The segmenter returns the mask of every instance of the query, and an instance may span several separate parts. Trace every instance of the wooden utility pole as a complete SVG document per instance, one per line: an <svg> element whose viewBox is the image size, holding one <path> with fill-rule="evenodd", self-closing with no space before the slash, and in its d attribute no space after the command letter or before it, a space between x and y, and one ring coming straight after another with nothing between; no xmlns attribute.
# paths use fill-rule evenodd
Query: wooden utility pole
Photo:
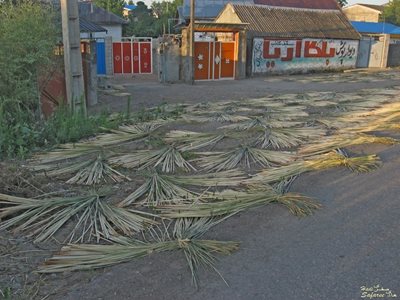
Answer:
<svg viewBox="0 0 400 300"><path fill-rule="evenodd" d="M80 36L79 13L77 0L61 0L62 31L63 35L64 57L65 78L66 84L67 102L73 112L80 112L86 115L86 102L84 82L82 63L82 59L80 43Z"/></svg>
<svg viewBox="0 0 400 300"><path fill-rule="evenodd" d="M195 0L191 0L190 11L190 73L191 79L190 81L193 86L194 83L195 61L195 34Z"/></svg>

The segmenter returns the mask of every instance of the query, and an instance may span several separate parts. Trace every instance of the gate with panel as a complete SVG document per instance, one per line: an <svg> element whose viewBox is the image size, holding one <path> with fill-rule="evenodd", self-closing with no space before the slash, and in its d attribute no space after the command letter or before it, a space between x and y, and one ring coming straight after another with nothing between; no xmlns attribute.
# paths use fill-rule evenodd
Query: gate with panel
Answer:
<svg viewBox="0 0 400 300"><path fill-rule="evenodd" d="M152 74L152 38L141 38L139 39L129 39L129 41L115 42L113 44L113 58L114 74Z"/></svg>
<svg viewBox="0 0 400 300"><path fill-rule="evenodd" d="M212 80L235 79L235 42L207 41L195 42L194 74L194 80Z"/></svg>

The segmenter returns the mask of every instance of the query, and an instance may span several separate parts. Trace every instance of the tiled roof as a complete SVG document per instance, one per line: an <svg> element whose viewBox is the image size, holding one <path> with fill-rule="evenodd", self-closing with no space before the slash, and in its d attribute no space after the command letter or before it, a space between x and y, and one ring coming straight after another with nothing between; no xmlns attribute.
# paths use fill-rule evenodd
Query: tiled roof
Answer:
<svg viewBox="0 0 400 300"><path fill-rule="evenodd" d="M382 34L400 34L400 27L393 25L394 24L379 22L381 23L368 22L364 22L352 21L351 23L357 31L361 33Z"/></svg>
<svg viewBox="0 0 400 300"><path fill-rule="evenodd" d="M255 36L264 36L280 38L315 38L338 39L359 39L360 35L352 26L341 10L316 10L306 9L284 8L272 7L257 5L248 5L228 4L225 9L232 8L239 18L242 23L249 23L246 30L251 32Z"/></svg>

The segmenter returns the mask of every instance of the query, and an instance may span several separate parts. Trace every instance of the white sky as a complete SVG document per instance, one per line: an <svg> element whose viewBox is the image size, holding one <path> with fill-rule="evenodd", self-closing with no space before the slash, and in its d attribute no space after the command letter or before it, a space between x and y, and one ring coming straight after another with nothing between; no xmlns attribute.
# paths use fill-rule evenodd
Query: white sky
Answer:
<svg viewBox="0 0 400 300"><path fill-rule="evenodd" d="M389 2L388 0L348 0L348 4L350 5L358 3L370 4L374 4L379 5Z"/></svg>

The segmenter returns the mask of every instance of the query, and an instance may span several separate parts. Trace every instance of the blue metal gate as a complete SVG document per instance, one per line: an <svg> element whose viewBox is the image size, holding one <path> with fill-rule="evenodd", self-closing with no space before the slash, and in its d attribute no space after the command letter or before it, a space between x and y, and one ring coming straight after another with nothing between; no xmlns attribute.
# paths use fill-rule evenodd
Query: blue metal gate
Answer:
<svg viewBox="0 0 400 300"><path fill-rule="evenodd" d="M96 44L97 62L97 74L100 75L105 75L106 73L106 64L105 47L105 43L102 41L97 41Z"/></svg>

